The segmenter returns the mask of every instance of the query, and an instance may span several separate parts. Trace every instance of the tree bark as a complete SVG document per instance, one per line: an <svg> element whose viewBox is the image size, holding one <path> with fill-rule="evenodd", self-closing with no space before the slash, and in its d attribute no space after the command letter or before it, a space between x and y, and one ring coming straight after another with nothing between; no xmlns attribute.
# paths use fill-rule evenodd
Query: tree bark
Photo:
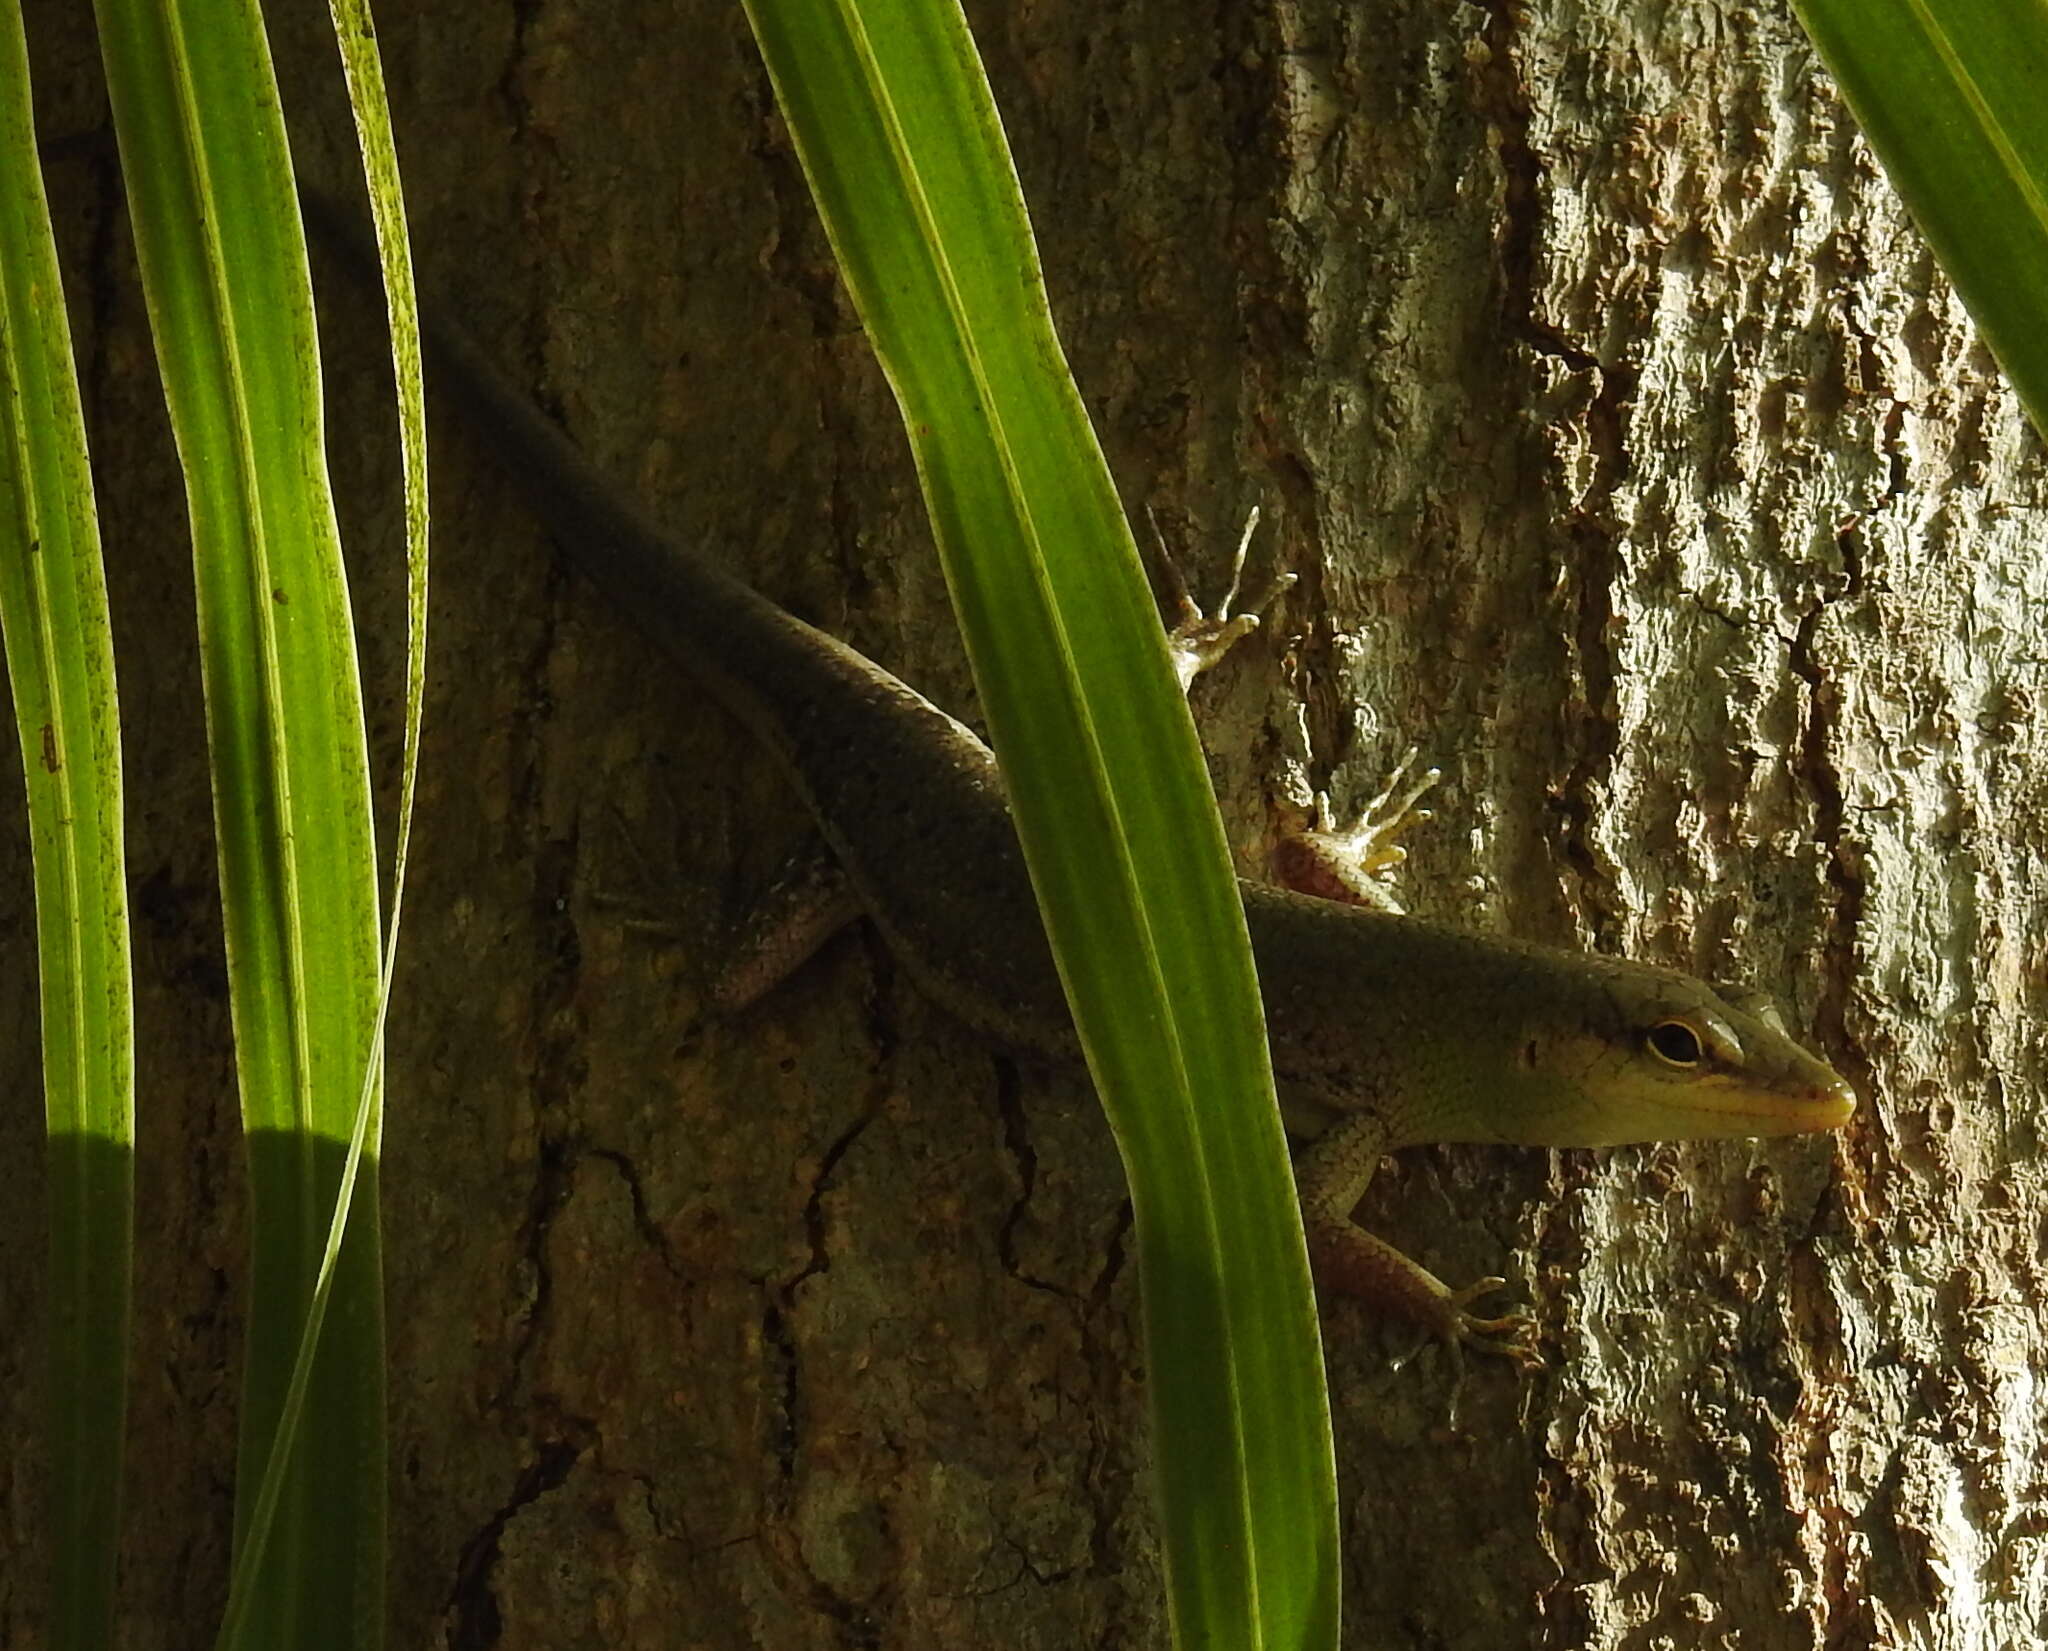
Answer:
<svg viewBox="0 0 2048 1651"><path fill-rule="evenodd" d="M1505 1271L1534 1299L1547 1369L1473 1368L1452 1406L1448 1371L1344 1301L1325 1309L1344 1519L1346 1644L1386 1648L2026 1644L2048 1617L2039 1418L2045 854L2040 448L1782 5L1124 6L975 6L1071 359L1129 503L1156 507L1200 589L1214 592L1246 508L1267 512L1253 567L1302 576L1271 625L1197 692L1227 820L1249 868L1319 788L1356 803L1411 740L1446 774L1401 882L1411 910L1757 982L1858 1086L1867 1104L1840 1138L1560 1153L1431 1148L1383 1172L1360 1217L1454 1281ZM392 1037L384 1179L391 1332L394 1646L1153 1646L1164 1642L1133 1272L1115 1152L1083 1080L991 1051L924 1002L859 931L734 1022L704 1011L727 924L805 831L799 809L738 731L565 571L464 432L437 424L435 610L422 807ZM842 292L738 8L522 6L459 0L381 18L421 270L620 482L768 592L970 718L975 706L893 405ZM179 487L111 163L77 152L53 162L121 645L141 1001L140 1234L123 1643L140 1650L210 1637L225 1589L241 1300L239 1154ZM380 744L399 726L398 508L370 312L349 299L328 308L334 444ZM0 877L6 1152L38 1166L31 911L15 790L5 787ZM278 20L280 65L303 172L339 178L350 145L317 15ZM47 136L106 124L81 8L37 5L29 18ZM0 1317L40 1315L40 1203L0 1208ZM32 1440L38 1337L0 1339L0 1429ZM0 1641L36 1643L33 1565L0 1565ZM10 1551L33 1551L32 1471L2 1468Z"/></svg>

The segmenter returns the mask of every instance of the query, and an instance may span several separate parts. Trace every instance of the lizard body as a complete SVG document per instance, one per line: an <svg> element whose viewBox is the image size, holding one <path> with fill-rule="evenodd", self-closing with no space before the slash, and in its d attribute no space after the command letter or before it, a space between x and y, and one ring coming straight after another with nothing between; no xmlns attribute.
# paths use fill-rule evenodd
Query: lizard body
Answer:
<svg viewBox="0 0 2048 1651"><path fill-rule="evenodd" d="M1768 1020L1730 1003L1705 984L1669 969L1478 934L1242 881L1277 1079L1289 1129L1318 1140L1297 1164L1311 1249L1323 1278L1379 1298L1454 1341L1515 1354L1521 1319L1479 1319L1465 1304L1495 1279L1456 1293L1349 1219L1383 1152L1424 1142L1496 1142L1560 1147L1821 1131L1846 1123L1855 1103L1847 1084ZM554 423L503 378L461 329L429 309L425 315L433 371L574 562L772 753L797 789L866 913L918 987L967 1024L1021 1050L1077 1059L1077 1043L991 753L973 733L882 668L759 595L620 498ZM361 252L329 209L313 203L312 220L360 270Z"/></svg>

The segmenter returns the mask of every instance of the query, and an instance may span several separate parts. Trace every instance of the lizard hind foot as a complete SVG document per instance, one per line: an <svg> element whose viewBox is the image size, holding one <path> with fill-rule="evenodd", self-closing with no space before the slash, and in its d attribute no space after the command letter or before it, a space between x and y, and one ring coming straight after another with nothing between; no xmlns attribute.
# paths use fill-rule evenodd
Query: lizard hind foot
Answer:
<svg viewBox="0 0 2048 1651"><path fill-rule="evenodd" d="M756 903L738 932L728 940L725 957L710 986L709 1001L713 1014L727 1018L745 1009L794 972L838 932L861 914L859 899L842 868L821 842L813 838L787 862L774 884Z"/></svg>

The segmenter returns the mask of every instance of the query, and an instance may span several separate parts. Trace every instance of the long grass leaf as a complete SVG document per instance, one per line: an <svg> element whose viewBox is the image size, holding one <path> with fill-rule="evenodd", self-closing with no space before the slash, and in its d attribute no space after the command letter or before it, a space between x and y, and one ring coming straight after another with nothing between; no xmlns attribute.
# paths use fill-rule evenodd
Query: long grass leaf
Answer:
<svg viewBox="0 0 2048 1651"><path fill-rule="evenodd" d="M1302 1647L1334 1644L1337 1622L1336 1494L1316 1322L1242 914L1213 800L1118 499L1057 341L1014 168L970 37L954 0L747 0L750 18L846 281L900 403L1030 868L1087 1056L1124 1156L1136 1216L1171 1613L1181 1644Z"/></svg>
<svg viewBox="0 0 2048 1651"><path fill-rule="evenodd" d="M56 1651L111 1646L123 1452L132 1240L133 1034L118 721L111 633L85 439L55 250L35 149L25 44L17 5L0 0L0 621L27 785L35 883L50 1226L47 1527L53 1562L48 1644Z"/></svg>
<svg viewBox="0 0 2048 1651"><path fill-rule="evenodd" d="M368 175L391 317L405 488L407 535L407 655L404 734L390 901L372 1045L364 1070L344 1166L278 1424L280 1440L296 1438L302 1419L362 1164L377 1113L386 1029L395 973L417 784L417 765L424 704L428 583L428 508L423 385L418 318L395 147L371 18L360 0L338 0L331 8ZM272 1449L235 1569L218 1644L225 1649L244 1643L270 1526L285 1489L288 1454Z"/></svg>
<svg viewBox="0 0 2048 1651"><path fill-rule="evenodd" d="M248 0L98 0L102 46L152 328L188 487L238 1073L250 1159L252 1255L237 1505L237 1548L262 1550L246 1616L247 1643L309 1647L376 1644L382 1633L384 1483L382 1321L376 1213L376 1106L366 1124L364 1158L307 1394L307 1424L293 1437L280 1426L358 1111L376 1020L379 936L364 728L349 609L326 478L310 287L273 74L259 16ZM289 1462L273 1529L255 1520L266 1465L275 1450Z"/></svg>
<svg viewBox="0 0 2048 1651"><path fill-rule="evenodd" d="M2048 429L2048 219L2048 6L2004 0L1795 0L1795 7L1902 199L1913 214L2040 432Z"/></svg>

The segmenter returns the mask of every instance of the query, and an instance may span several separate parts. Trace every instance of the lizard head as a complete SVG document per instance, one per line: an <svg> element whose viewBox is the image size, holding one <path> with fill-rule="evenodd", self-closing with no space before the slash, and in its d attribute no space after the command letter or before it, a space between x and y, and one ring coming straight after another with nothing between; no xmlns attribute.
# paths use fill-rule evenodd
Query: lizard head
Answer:
<svg viewBox="0 0 2048 1651"><path fill-rule="evenodd" d="M1830 1130L1845 1125L1855 1110L1855 1094L1837 1072L1788 1037L1774 1010L1749 993L1723 992L1673 970L1590 957L1558 1001L1523 1025L1514 1056L1535 1105L1515 1110L1542 1144L1592 1147L1644 1141L1773 1136Z"/></svg>

